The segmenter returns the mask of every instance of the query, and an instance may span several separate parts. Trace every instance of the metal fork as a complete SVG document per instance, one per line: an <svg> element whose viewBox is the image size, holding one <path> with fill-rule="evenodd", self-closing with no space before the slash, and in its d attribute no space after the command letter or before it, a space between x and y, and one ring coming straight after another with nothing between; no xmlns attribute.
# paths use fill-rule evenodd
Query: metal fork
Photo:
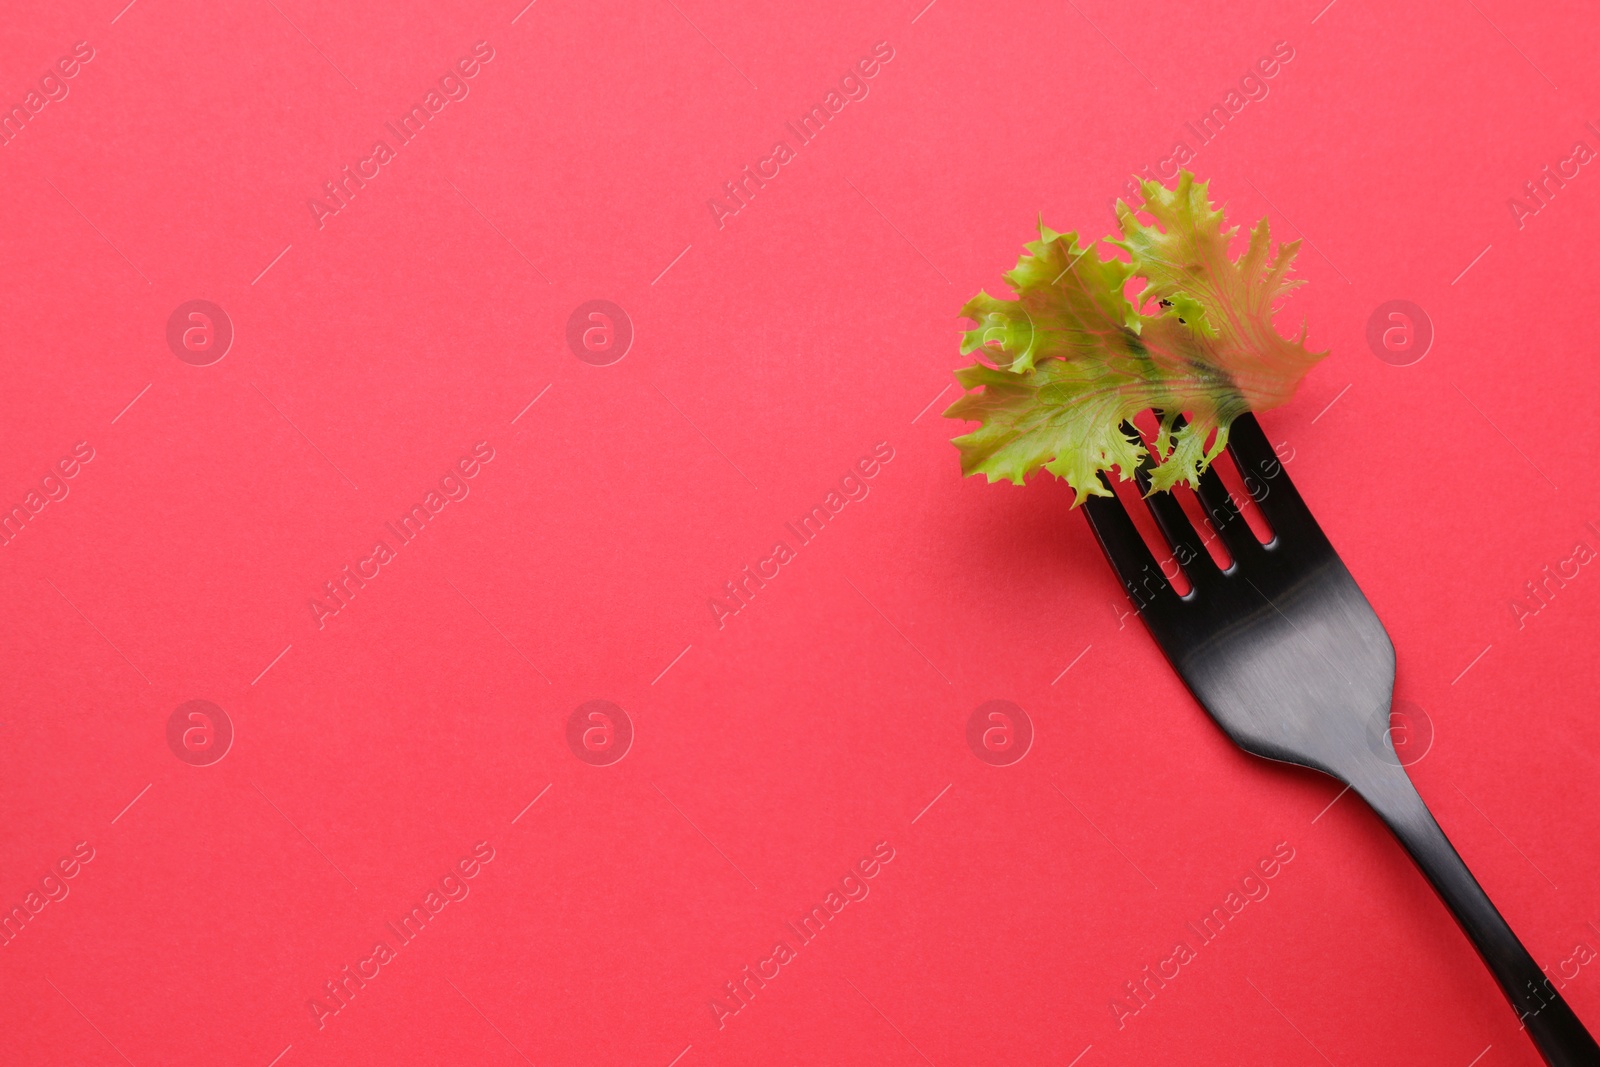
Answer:
<svg viewBox="0 0 1600 1067"><path fill-rule="evenodd" d="M1266 545L1258 540L1218 474L1208 468L1195 493L1234 562L1219 570L1177 499L1169 492L1150 494L1147 469L1136 474L1146 505L1193 588L1181 597L1170 584L1117 497L1091 497L1085 502L1086 518L1150 632L1194 696L1238 746L1258 756L1315 769L1339 779L1368 803L1404 846L1475 946L1547 1063L1564 1067L1600 1065L1600 1048L1527 952L1454 849L1415 789L1394 750L1387 728L1396 666L1393 646L1381 623L1292 484L1254 417L1246 413L1232 424L1228 450L1274 536Z"/></svg>

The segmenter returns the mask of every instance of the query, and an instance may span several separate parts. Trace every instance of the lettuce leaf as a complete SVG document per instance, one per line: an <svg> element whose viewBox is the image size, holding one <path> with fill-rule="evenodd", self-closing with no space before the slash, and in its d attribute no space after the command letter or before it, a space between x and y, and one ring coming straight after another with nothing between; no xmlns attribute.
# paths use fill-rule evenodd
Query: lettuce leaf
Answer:
<svg viewBox="0 0 1600 1067"><path fill-rule="evenodd" d="M1122 201L1116 205L1122 240L1105 242L1128 253L1128 261L1103 256L1097 244L1083 246L1076 233L1056 233L1039 222L1039 237L1004 277L1016 299L1001 299L980 291L960 311L978 325L964 334L962 354L979 353L979 360L955 373L965 393L943 414L982 425L955 439L964 472L1019 483L1041 468L1065 480L1075 492L1074 507L1090 495L1110 495L1098 475L1110 471L1126 480L1148 458L1153 492L1194 482L1225 447L1230 423L1246 410L1266 410L1287 402L1310 367L1326 354L1306 350L1304 327L1295 342L1282 337L1271 324L1279 302L1302 282L1288 278L1299 240L1271 248L1269 224L1263 217L1236 260L1227 254L1238 227L1223 229L1224 216L1209 203L1206 185L1183 170L1173 190L1146 180L1142 211L1155 221L1147 225ZM1122 425L1149 408L1158 413L1158 429L1148 446L1127 436ZM1145 284L1135 301L1124 291L1134 277Z"/></svg>

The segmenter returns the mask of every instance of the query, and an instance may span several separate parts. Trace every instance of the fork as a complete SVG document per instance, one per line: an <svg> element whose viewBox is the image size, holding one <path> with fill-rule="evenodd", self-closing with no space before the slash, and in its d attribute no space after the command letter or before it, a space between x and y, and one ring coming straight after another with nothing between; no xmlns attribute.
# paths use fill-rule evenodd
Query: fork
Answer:
<svg viewBox="0 0 1600 1067"><path fill-rule="evenodd" d="M1179 502L1170 492L1150 493L1149 464L1135 474L1146 506L1193 588L1180 596L1168 581L1119 498L1090 496L1084 504L1089 525L1151 634L1195 698L1238 746L1255 755L1318 770L1339 780L1367 802L1400 841L1475 946L1546 1062L1557 1067L1600 1065L1600 1048L1512 931L1433 818L1395 753L1388 728L1395 673L1395 652L1385 629L1294 487L1252 414L1234 420L1227 448L1273 537L1263 545L1214 469L1204 471L1195 493L1233 561L1225 570L1217 566Z"/></svg>

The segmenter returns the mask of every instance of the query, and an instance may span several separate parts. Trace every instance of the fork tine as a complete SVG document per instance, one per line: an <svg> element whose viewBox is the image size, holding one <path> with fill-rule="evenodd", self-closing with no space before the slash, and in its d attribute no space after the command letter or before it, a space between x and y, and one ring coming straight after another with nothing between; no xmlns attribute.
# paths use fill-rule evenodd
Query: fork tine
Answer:
<svg viewBox="0 0 1600 1067"><path fill-rule="evenodd" d="M1178 563L1195 587L1199 587L1220 578L1222 573L1209 553L1179 502L1171 492L1150 493L1149 462L1136 470L1136 479L1146 505L1166 541L1172 548Z"/></svg>
<svg viewBox="0 0 1600 1067"><path fill-rule="evenodd" d="M1112 567L1121 581L1125 590L1141 613L1163 609L1170 610L1182 602L1161 572L1137 528L1117 497L1113 497L1088 496L1083 505L1087 519ZM1101 483L1111 490L1110 481L1102 474Z"/></svg>
<svg viewBox="0 0 1600 1067"><path fill-rule="evenodd" d="M1208 466L1199 477L1194 490L1212 526L1221 537L1236 563L1240 557L1260 554L1262 547L1220 477L1212 467ZM1233 422L1230 434L1247 421L1250 427L1256 430L1259 441L1265 443L1251 414L1247 411ZM1187 420L1180 414L1173 423L1174 430L1184 427ZM1252 439L1245 447L1251 450L1258 440ZM1279 467L1278 472L1282 481L1288 480ZM1202 547L1201 552L1208 555Z"/></svg>
<svg viewBox="0 0 1600 1067"><path fill-rule="evenodd" d="M1260 465L1277 459L1276 454L1252 412L1245 412L1232 421L1229 432L1229 443L1242 470L1256 471Z"/></svg>
<svg viewBox="0 0 1600 1067"><path fill-rule="evenodd" d="M1246 488L1273 529L1275 537L1313 535L1323 537L1318 524L1291 481L1286 470L1253 414L1247 413L1234 420L1230 430L1229 449L1242 476Z"/></svg>
<svg viewBox="0 0 1600 1067"><path fill-rule="evenodd" d="M1263 547L1216 471L1209 466L1201 475L1195 490L1212 526L1221 537L1235 561L1259 556L1263 551Z"/></svg>

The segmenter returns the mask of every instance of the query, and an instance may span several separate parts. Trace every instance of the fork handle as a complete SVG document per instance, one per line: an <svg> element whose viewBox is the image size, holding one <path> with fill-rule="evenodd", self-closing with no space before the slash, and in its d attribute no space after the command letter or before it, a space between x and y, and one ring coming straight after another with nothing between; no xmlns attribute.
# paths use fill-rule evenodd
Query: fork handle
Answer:
<svg viewBox="0 0 1600 1067"><path fill-rule="evenodd" d="M1352 788L1367 801L1400 841L1450 910L1503 990L1544 1060L1553 1067L1593 1067L1600 1064L1600 1048L1507 924L1444 833L1398 762L1373 770L1369 780L1351 782Z"/></svg>

